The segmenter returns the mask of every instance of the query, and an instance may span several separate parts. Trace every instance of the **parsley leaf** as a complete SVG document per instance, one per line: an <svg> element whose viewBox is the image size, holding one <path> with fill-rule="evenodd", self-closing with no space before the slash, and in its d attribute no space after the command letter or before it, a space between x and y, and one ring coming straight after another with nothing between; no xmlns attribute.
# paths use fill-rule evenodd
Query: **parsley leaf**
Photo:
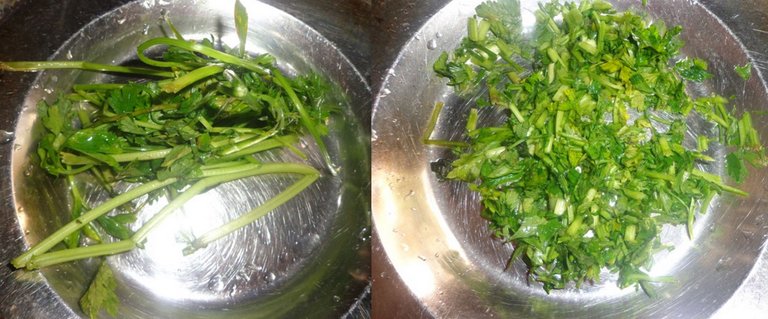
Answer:
<svg viewBox="0 0 768 319"><path fill-rule="evenodd" d="M115 292L117 287L117 283L112 271L106 262L102 261L95 276L86 292L80 299L80 306L87 316L92 319L97 318L102 309L106 311L111 317L116 317L118 312L119 300Z"/></svg>
<svg viewBox="0 0 768 319"><path fill-rule="evenodd" d="M741 183L745 180L748 175L748 171L744 162L743 155L738 152L731 152L726 157L726 170L729 176L737 183Z"/></svg>
<svg viewBox="0 0 768 319"><path fill-rule="evenodd" d="M705 61L698 59L683 58L685 59L679 61L675 64L675 68L682 77L691 81L697 82L701 82L712 77L711 73L707 72L707 65Z"/></svg>
<svg viewBox="0 0 768 319"><path fill-rule="evenodd" d="M741 78L745 80L745 81L750 79L752 71L752 62L748 63L743 66L734 66L734 70Z"/></svg>

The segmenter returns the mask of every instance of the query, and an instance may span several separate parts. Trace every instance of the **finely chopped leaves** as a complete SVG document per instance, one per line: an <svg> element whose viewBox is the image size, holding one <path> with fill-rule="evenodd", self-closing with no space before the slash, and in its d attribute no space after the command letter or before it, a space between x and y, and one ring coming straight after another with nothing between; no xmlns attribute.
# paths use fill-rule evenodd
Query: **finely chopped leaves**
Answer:
<svg viewBox="0 0 768 319"><path fill-rule="evenodd" d="M707 168L718 163L707 150L713 142L733 150L725 159L726 172L739 183L747 176L747 163L763 168L768 161L748 111L739 116L728 110L728 99L715 95L693 98L686 93L686 83L712 79L705 61L695 58L680 58L680 26L670 27L631 12L618 12L608 3L600 0L575 3L555 1L539 4L532 39L522 37L519 1L501 0L478 5L475 16L468 19L468 34L451 54L444 52L434 64L434 71L462 96L474 98L476 106L471 109L466 128L467 143L424 141L428 143L454 147L458 156L444 178L468 182L470 189L481 194L482 214L497 237L516 246L511 260L521 256L529 268L529 278L543 284L546 291L600 280L602 270L618 273L618 287L638 285L651 295L649 283L667 278L651 278L647 273L654 253L667 247L658 240L662 225L686 225L691 236L696 212L705 212L714 196L725 192L743 196L748 194L723 182L720 176L708 173ZM696 136L693 148L685 146L688 121L699 117L709 122L716 134ZM488 108L505 110L509 117L499 126L482 126L477 115ZM746 66L734 68L746 81L749 70Z"/></svg>

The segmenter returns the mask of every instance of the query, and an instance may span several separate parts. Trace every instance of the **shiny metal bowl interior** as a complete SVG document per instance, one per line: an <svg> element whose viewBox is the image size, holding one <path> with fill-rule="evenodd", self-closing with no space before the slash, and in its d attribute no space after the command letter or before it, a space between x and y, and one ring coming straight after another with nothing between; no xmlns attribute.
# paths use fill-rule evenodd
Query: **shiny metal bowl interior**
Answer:
<svg viewBox="0 0 768 319"><path fill-rule="evenodd" d="M356 307L368 292L370 265L370 162L369 105L370 89L359 72L331 42L297 18L264 3L248 0L249 26L248 51L272 53L288 74L316 71L327 78L335 86L334 99L342 111L329 121L330 135L325 140L341 173L335 177L325 173L318 182L266 217L190 256L182 256L183 236L199 234L237 216L273 196L292 181L291 177L271 176L231 182L195 198L151 234L145 248L106 259L118 278L118 294L121 300L120 317L129 318L251 318L342 317ZM3 197L12 200L16 211L2 213L18 222L2 226L3 260L7 261L66 222L68 201L64 181L49 178L36 165L34 150L40 131L36 122L35 105L39 99L53 99L72 84L114 80L103 75L77 71L47 71L39 74L27 93L16 122L10 155L11 186L3 189ZM233 1L198 0L194 1L135 1L120 7L91 22L62 46L50 59L95 61L117 64L135 58L135 46L145 40L168 32L160 17L168 15L178 30L188 38L214 38L231 47L237 44L232 15ZM82 316L77 303L95 270L95 260L64 264L30 272L3 268L0 284L1 317L45 318ZM310 138L297 145L306 152L312 165L322 168L322 162ZM298 161L290 152L275 152L261 158L266 161ZM160 208L165 200L151 202L141 211L139 219L145 219ZM86 197L93 202L103 200L104 194L91 190Z"/></svg>
<svg viewBox="0 0 768 319"><path fill-rule="evenodd" d="M452 51L465 33L465 19L472 14L479 0L450 1L427 21L407 42L388 71L374 103L372 133L373 221L383 252L408 291L427 317L487 318L600 318L604 317L649 318L704 318L717 314L726 319L741 311L755 309L760 299L750 298L751 289L766 287L767 274L753 271L753 265L766 262L764 244L768 235L768 175L766 170L754 171L741 187L751 193L747 199L721 195L711 206L708 214L696 217L694 241L689 240L682 228L665 227L662 240L676 247L672 252L657 254L651 275L672 275L677 282L657 285L659 298L649 298L641 290L617 288L613 276L604 273L602 282L579 289L571 288L546 294L539 285L527 282L525 266L519 259L507 270L503 270L513 248L493 238L480 214L479 197L461 183L438 181L430 168L430 162L456 157L448 150L424 146L420 140L436 101L447 103L432 137L460 140L469 102L460 99L432 71L432 64L442 51ZM755 60L722 21L699 2L687 0L649 1L648 8L642 8L639 1L611 1L617 8L647 11L653 19L663 20L666 25L683 25L684 54L708 60L715 79L705 84L690 88L694 95L714 93L735 97L731 105L759 116L756 127L764 139L768 137L768 127L765 107L768 97L759 69L747 83L736 76L733 67ZM536 1L522 0L522 14L525 26L532 26ZM720 162L707 168L716 173L722 172L722 156ZM698 130L699 123L692 123L691 130Z"/></svg>

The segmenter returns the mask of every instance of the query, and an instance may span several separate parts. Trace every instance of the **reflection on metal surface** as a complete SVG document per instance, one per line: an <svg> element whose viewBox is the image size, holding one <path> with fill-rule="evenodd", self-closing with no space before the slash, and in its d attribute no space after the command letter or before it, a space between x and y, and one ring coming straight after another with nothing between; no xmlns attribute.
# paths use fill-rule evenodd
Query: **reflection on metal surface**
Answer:
<svg viewBox="0 0 768 319"><path fill-rule="evenodd" d="M462 260L468 260L467 254L466 254L458 240L451 232L450 227L444 215L436 214L430 217L434 219L434 224L438 226L440 231L439 233L429 232L439 238L441 238L441 242L445 247L443 251L457 254ZM429 170L425 170L419 175L421 180L424 193L429 194L434 192L432 186L429 182L431 174L434 174ZM427 197L425 200L429 212L435 212L439 211L439 205L434 197ZM439 250L435 253L438 258Z"/></svg>
<svg viewBox="0 0 768 319"><path fill-rule="evenodd" d="M338 176L325 175L301 194L262 219L188 256L180 252L190 237L201 234L247 211L272 197L293 181L291 176L266 176L231 182L195 198L150 233L144 248L107 258L118 279L118 294L121 300L120 317L141 318L175 317L182 318L248 317L252 318L339 317L350 311L368 291L370 266L369 227L370 175L368 120L370 90L360 74L331 42L296 18L263 3L252 1L246 3L250 19L248 50L273 54L287 74L314 70L327 78L338 88L329 103L337 103L342 111L329 122L330 133L326 142L334 160L342 169ZM74 83L110 80L108 76L86 72L57 70L40 73L27 95L16 124L14 146L1 160L11 162L11 187L1 195L16 204L15 211L2 211L1 218L11 221L2 227L2 260L8 260L61 225L68 216L66 184L45 175L36 165L34 150L38 136L35 108L38 99L54 99L59 91ZM161 15L167 13L178 30L188 38L220 37L223 43L233 47L237 43L231 15L234 1L134 1L93 21L64 45L51 59L121 62L133 58L138 43L163 33ZM78 261L33 272L0 270L0 317L68 318L81 316L78 301L95 270L95 261ZM297 145L309 155L309 162L316 167L323 167L311 138ZM292 152L274 152L259 158L265 161L300 161ZM148 203L138 218L145 221L165 203L164 199ZM103 201L106 194L90 189L86 200L92 203ZM121 191L132 185L120 185Z"/></svg>
<svg viewBox="0 0 768 319"><path fill-rule="evenodd" d="M373 128L376 137L372 144L373 220L384 252L407 288L426 312L433 317L512 318L545 317L583 318L610 317L651 318L706 318L716 313L723 318L734 317L731 297L744 293L743 283L754 283L752 287L768 287L768 275L753 272L753 266L764 264L768 203L768 189L764 186L768 176L764 170L756 171L740 187L750 192L749 198L720 197L711 205L708 214L697 217L693 240L688 239L683 227L665 227L661 241L675 246L674 250L656 255L651 274L673 276L677 282L658 284L659 299L648 298L641 290L616 288L615 274L602 273L602 282L576 289L570 288L546 294L539 284L527 282L525 265L519 259L505 269L512 247L493 238L479 212L478 196L461 183L438 181L430 171L430 162L456 157L448 150L425 147L419 141L436 100L446 104L432 138L460 139L468 104L452 94L443 81L432 74L432 63L442 51L451 51L466 31L464 22L481 0L456 1L449 3L426 22L405 45L388 71L374 105ZM693 94L704 95L712 92L735 97L731 105L761 114L757 130L768 137L768 117L763 110L768 101L765 85L758 76L744 83L733 70L733 65L744 65L750 58L743 45L717 17L698 2L685 0L669 1L649 1L648 8L640 8L640 1L612 1L618 8L648 11L652 18L683 26L684 54L708 60L716 80L690 89ZM532 25L531 13L538 7L535 0L523 0L523 17L526 25ZM709 126L691 122L689 130L706 131ZM417 279L415 273L431 275L429 285ZM722 161L705 169L718 173L722 171ZM484 118L488 122L500 120L496 115ZM722 158L722 149L714 151Z"/></svg>
<svg viewBox="0 0 768 319"><path fill-rule="evenodd" d="M400 274L408 284L415 296L419 298L424 298L428 297L434 293L436 288L434 275L428 264L423 261L416 258L412 258L404 263Z"/></svg>

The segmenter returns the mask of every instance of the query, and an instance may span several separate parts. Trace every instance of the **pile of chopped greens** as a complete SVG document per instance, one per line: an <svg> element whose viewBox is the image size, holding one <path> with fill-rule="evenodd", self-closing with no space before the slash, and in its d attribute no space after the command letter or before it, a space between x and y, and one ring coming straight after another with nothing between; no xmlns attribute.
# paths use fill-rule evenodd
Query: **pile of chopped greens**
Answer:
<svg viewBox="0 0 768 319"><path fill-rule="evenodd" d="M235 9L236 28L240 41L238 49L217 48L212 40L195 41L184 39L168 20L168 25L174 36L149 39L137 47L138 58L145 66L106 65L87 62L59 61L31 62L1 62L0 69L7 71L32 71L63 68L132 75L131 82L78 84L52 102L40 101L37 107L44 133L37 149L41 167L54 176L68 179L71 192L71 221L12 261L12 265L18 269L35 269L69 261L126 252L142 246L151 230L191 198L223 183L243 178L268 174L295 176L295 182L260 206L223 225L190 241L183 253L190 254L252 222L294 197L319 178L320 172L311 166L300 163L267 163L257 160L254 154L281 148L295 153L297 158L307 156L291 145L307 132L315 140L329 172L335 172L322 138L327 132L325 121L333 110L329 102L330 87L319 75L309 74L288 78L278 69L274 57L267 54L249 55L244 51L248 17L244 7L237 1ZM116 282L107 264L103 263L81 302L82 310L94 318L102 308L115 317L117 311ZM112 197L95 207L89 207L75 175L88 174ZM142 225L135 225L136 214L147 200L167 195L171 202ZM156 46L164 49L158 58L151 58L144 53ZM118 183L134 185L122 193L116 190Z"/></svg>
<svg viewBox="0 0 768 319"><path fill-rule="evenodd" d="M511 261L521 256L529 268L529 278L541 283L546 291L599 281L603 269L618 274L618 287L638 286L652 295L651 282L669 279L648 276L653 254L664 247L659 239L662 225L686 225L690 237L697 212L705 213L713 197L724 192L746 197L744 191L723 182L721 176L706 172L719 164L709 147L717 144L730 150L723 164L732 181L742 182L748 174L747 164L764 168L768 162L749 113L729 111L728 99L714 95L693 98L686 93L686 84L710 80L706 62L696 58L681 58L680 26L668 28L662 23L631 12L617 12L607 1L587 0L577 3L553 1L539 4L532 37L523 37L518 0L501 0L481 4L468 22L468 34L452 54L444 52L434 64L434 71L449 82L460 96L475 98L466 127L467 143L429 140L430 130L425 134L425 144L453 145L458 155L445 178L467 182L470 189L482 195L482 214L497 237L515 246ZM509 116L504 124L484 127L478 123L478 112L504 110ZM698 135L685 143L689 121L703 120L711 125L712 136ZM752 70L750 64L734 68L741 78L748 80ZM428 127L434 128L442 105L438 104Z"/></svg>

